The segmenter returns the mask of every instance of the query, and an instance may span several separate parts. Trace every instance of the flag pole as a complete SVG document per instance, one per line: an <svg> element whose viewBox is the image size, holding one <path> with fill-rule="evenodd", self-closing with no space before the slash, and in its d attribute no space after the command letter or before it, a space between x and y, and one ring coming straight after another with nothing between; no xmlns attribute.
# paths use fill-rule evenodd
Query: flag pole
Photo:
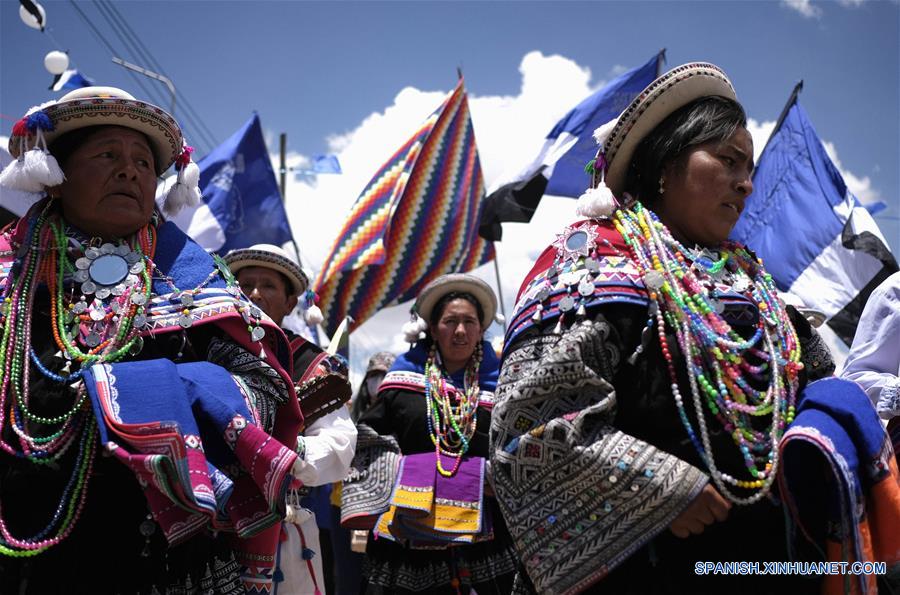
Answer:
<svg viewBox="0 0 900 595"><path fill-rule="evenodd" d="M771 140L779 130L791 107L795 102L803 88L803 81L801 78L795 85L788 100L787 101L780 114L772 131L767 139L762 151L759 153L762 155ZM750 174L755 173L757 164L754 164L754 171Z"/></svg>
<svg viewBox="0 0 900 595"><path fill-rule="evenodd" d="M503 317L504 334L508 329L508 320L506 316L505 306L503 297L501 280L498 259L498 254L496 248L496 242L492 242L495 252L495 256L493 260L497 286L498 298L501 314Z"/></svg>
<svg viewBox="0 0 900 595"><path fill-rule="evenodd" d="M286 133L280 133L280 159L279 174L280 176L279 185L283 204L286 204L286 175L287 171L286 162ZM291 229L291 242L294 249L298 264L302 269L303 265L298 245ZM289 220L288 223L290 229Z"/></svg>

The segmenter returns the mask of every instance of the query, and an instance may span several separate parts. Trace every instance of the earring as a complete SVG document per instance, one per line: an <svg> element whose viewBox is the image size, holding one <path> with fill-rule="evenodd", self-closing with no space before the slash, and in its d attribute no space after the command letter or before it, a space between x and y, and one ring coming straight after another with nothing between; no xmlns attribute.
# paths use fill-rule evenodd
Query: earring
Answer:
<svg viewBox="0 0 900 595"><path fill-rule="evenodd" d="M658 192L660 195L664 194L665 190L664 185L664 176L660 176L659 181L659 187Z"/></svg>

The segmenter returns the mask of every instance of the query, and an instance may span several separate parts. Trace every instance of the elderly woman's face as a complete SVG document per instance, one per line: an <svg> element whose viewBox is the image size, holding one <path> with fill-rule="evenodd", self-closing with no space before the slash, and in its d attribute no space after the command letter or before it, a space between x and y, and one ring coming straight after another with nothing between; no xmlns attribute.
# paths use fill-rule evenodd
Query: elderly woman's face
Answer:
<svg viewBox="0 0 900 595"><path fill-rule="evenodd" d="M126 236L136 231L150 221L154 206L156 179L154 156L144 135L127 127L109 126L101 129L87 137L71 154L63 166L66 181L59 187L63 212L67 221L86 233L108 239Z"/></svg>
<svg viewBox="0 0 900 595"><path fill-rule="evenodd" d="M482 338L483 332L476 308L472 303L465 299L457 298L447 303L437 322L430 329L432 337L437 344L445 367L450 373L465 367Z"/></svg>
<svg viewBox="0 0 900 595"><path fill-rule="evenodd" d="M689 245L716 246L727 238L744 207L746 198L752 192L753 148L752 139L746 128L738 128L731 137L722 142L710 142L690 148L680 161L682 166L668 164L664 169L664 191L657 206L657 214L676 238Z"/></svg>

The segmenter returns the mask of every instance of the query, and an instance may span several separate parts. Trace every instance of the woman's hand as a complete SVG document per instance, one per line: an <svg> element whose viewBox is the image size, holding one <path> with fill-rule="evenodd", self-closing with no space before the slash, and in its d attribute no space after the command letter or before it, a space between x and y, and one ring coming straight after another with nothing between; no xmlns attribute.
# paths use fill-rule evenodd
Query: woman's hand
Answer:
<svg viewBox="0 0 900 595"><path fill-rule="evenodd" d="M712 485L707 484L684 511L670 524L669 529L676 537L686 538L693 534L697 535L703 532L705 527L717 521L721 522L725 520L732 505L720 495Z"/></svg>

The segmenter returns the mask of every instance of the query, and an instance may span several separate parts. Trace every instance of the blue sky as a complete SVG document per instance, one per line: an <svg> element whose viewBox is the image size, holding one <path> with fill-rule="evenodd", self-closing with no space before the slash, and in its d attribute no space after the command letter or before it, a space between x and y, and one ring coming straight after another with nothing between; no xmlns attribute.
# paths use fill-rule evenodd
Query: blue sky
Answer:
<svg viewBox="0 0 900 595"><path fill-rule="evenodd" d="M313 182L291 182L287 206L307 267L316 268L337 231L343 216L371 174L456 83L456 67L463 68L488 187L503 172L522 166L557 119L585 95L622 70L642 63L665 46L669 68L694 59L714 62L728 73L754 124L757 146L778 116L796 80L806 81L800 99L822 139L830 144L851 187L865 200L882 200L890 206L876 218L895 253L900 249L900 108L900 4L896 0L758 1L554 2L167 2L129 1L114 5L174 82L179 92L177 115L201 155L208 150L193 118L186 119L185 100L194 106L217 141L225 140L257 110L274 153L279 132L287 132L292 164L301 165L312 153L340 153L346 175ZM167 108L169 97L160 84L142 79L152 90L149 96L124 69L110 62L111 54L67 1L43 1L49 22L47 35L28 28L19 19L17 1L0 0L0 135L8 136L13 123L29 106L59 96L47 90L51 77L43 68L43 56L52 49L68 50L73 64L100 84L118 86ZM520 270L560 225L548 206L527 229L509 229L500 250L507 303L524 271ZM105 2L78 2L79 7L122 58L150 66L127 47L104 17ZM513 257L514 241L524 244Z"/></svg>

